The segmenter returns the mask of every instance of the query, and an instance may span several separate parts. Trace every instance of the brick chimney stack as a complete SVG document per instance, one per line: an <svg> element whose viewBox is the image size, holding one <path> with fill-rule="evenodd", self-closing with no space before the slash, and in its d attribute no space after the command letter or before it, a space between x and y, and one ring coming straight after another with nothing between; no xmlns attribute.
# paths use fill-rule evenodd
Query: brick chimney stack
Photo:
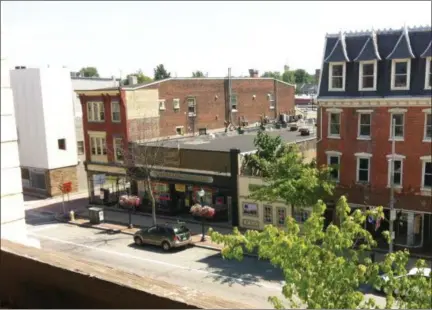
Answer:
<svg viewBox="0 0 432 310"><path fill-rule="evenodd" d="M249 69L249 73L251 78L257 78L259 77L259 73L258 70L253 69Z"/></svg>

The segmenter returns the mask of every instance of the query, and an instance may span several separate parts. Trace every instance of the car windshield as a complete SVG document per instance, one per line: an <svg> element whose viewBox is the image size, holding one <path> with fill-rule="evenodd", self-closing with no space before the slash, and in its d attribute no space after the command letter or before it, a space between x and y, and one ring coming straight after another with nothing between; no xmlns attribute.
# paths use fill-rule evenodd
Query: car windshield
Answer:
<svg viewBox="0 0 432 310"><path fill-rule="evenodd" d="M179 234L189 232L189 229L187 227L183 226L179 226L177 227L173 227L174 232L175 234Z"/></svg>

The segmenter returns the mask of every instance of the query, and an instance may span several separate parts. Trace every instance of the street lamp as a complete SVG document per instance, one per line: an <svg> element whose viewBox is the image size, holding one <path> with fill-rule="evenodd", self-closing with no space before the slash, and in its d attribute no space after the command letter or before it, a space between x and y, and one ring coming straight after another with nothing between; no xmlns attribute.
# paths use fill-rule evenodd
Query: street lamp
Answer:
<svg viewBox="0 0 432 310"><path fill-rule="evenodd" d="M205 236L205 219L203 215L201 217L202 230L202 234L201 241L202 242L206 241ZM203 188L201 188L197 193L200 199L201 208L202 207L204 207L203 196L204 198L205 192Z"/></svg>

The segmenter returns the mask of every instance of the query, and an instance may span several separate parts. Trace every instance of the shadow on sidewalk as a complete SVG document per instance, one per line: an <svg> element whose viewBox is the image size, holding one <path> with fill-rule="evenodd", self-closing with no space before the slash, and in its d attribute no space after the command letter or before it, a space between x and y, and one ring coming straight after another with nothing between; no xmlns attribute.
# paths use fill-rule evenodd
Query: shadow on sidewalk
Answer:
<svg viewBox="0 0 432 310"><path fill-rule="evenodd" d="M267 261L261 261L253 257L244 257L242 261L232 260L227 260L223 259L221 254L218 253L202 259L198 261L207 265L206 271L212 272L206 278L213 278L213 281L229 285L240 284L244 286L253 285L260 285L257 283L263 280L273 282L281 283L284 279L282 271L275 268Z"/></svg>

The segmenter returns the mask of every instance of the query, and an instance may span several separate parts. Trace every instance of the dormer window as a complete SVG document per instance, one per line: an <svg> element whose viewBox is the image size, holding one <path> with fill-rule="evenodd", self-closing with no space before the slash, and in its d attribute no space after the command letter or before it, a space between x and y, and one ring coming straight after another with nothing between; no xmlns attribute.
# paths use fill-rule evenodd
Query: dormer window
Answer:
<svg viewBox="0 0 432 310"><path fill-rule="evenodd" d="M394 90L408 90L409 88L410 83L411 61L410 59L394 59L393 61L392 59L391 78L391 89Z"/></svg>
<svg viewBox="0 0 432 310"><path fill-rule="evenodd" d="M329 64L329 91L343 91L345 90L346 68L346 63L344 62L335 62Z"/></svg>
<svg viewBox="0 0 432 310"><path fill-rule="evenodd" d="M377 78L377 63L376 59L371 61L361 61L359 64L360 69L359 76L359 90L364 91L372 91L376 90Z"/></svg>
<svg viewBox="0 0 432 310"><path fill-rule="evenodd" d="M426 63L425 80L425 89L427 89L431 90L432 88L432 57L428 57L427 59L426 57Z"/></svg>

